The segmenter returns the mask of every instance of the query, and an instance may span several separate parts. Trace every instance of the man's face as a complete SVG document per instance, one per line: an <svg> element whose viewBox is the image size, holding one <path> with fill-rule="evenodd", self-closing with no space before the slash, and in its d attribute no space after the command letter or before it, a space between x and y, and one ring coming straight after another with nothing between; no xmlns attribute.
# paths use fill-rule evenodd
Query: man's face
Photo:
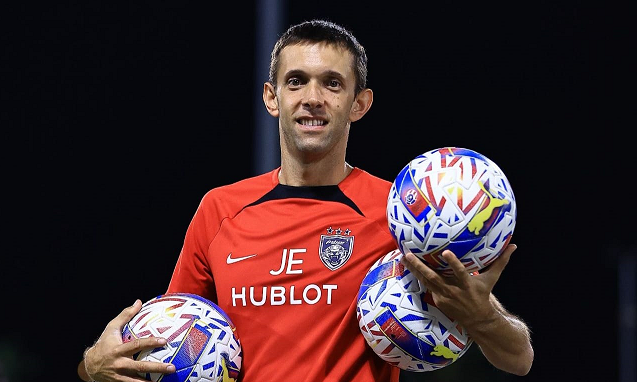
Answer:
<svg viewBox="0 0 639 382"><path fill-rule="evenodd" d="M346 50L332 45L322 44L298 44L285 47L281 52L277 83L277 95L279 114L279 122L283 155L295 155L309 161L320 159L329 154L334 153L341 156L345 155L346 145L350 124L350 114L354 99L355 75L352 65L354 57Z"/></svg>

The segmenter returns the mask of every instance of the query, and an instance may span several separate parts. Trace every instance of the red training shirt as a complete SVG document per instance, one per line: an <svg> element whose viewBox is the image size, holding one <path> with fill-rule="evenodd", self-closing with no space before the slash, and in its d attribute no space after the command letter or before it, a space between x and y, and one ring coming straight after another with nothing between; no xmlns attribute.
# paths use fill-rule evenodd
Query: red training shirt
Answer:
<svg viewBox="0 0 639 382"><path fill-rule="evenodd" d="M227 313L236 327L243 353L240 382L278 381L323 382L349 381L366 382L399 381L399 370L380 359L366 343L359 329L356 314L357 292L365 274L375 261L396 247L387 226L386 203L391 183L356 168L337 186L297 187L281 185L278 181L279 168L265 174L213 189L204 196L188 228L183 246L167 291L198 294L215 302Z"/></svg>

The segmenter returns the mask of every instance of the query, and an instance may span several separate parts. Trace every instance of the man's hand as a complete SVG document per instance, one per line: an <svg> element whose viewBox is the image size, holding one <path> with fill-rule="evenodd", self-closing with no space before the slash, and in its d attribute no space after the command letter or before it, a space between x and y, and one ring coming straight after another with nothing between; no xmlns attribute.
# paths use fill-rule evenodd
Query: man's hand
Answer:
<svg viewBox="0 0 639 382"><path fill-rule="evenodd" d="M173 364L148 361L133 361L132 355L140 351L166 345L166 339L152 337L137 339L126 343L122 342L122 328L140 311L142 304L138 299L133 305L124 309L121 313L108 323L103 332L95 344L86 351L83 360L78 367L78 375L85 381L108 382L118 381L122 382L145 381L138 373L161 373L166 374L176 372Z"/></svg>
<svg viewBox="0 0 639 382"><path fill-rule="evenodd" d="M509 244L501 255L482 273L471 275L455 255L450 251L443 251L442 256L454 272L452 276L443 276L429 267L412 253L407 253L401 261L426 287L431 293L435 304L443 313L454 319L467 330L468 334L480 347L487 360L496 367L510 373L523 376L529 372L534 358L534 353L530 340L530 332L526 324L520 319L506 310L492 293L493 288L498 280L516 247L514 244Z"/></svg>
<svg viewBox="0 0 639 382"><path fill-rule="evenodd" d="M471 275L451 250L445 250L441 255L454 272L448 277L438 273L429 267L412 253L408 253L402 257L402 262L426 287L432 294L436 306L444 313L450 317L454 317L462 326L469 329L488 320L495 319L497 311L490 301L492 290L509 260L511 255L517 247L513 244L509 244L502 253L482 274Z"/></svg>

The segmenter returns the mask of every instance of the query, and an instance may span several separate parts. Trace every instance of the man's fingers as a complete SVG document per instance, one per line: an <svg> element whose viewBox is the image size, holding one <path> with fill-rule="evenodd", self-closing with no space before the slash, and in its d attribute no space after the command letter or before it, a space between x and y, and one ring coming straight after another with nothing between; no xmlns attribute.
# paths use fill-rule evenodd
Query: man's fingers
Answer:
<svg viewBox="0 0 639 382"><path fill-rule="evenodd" d="M469 277L469 273L461 262L451 250L445 250L441 255L448 264L450 268L453 272L457 279L463 282Z"/></svg>
<svg viewBox="0 0 639 382"><path fill-rule="evenodd" d="M400 261L413 272L417 272L422 273L425 277L429 278L436 275L436 272L428 267L426 264L415 255L408 251L404 256L401 257Z"/></svg>
<svg viewBox="0 0 639 382"><path fill-rule="evenodd" d="M145 338L139 338L122 344L118 346L117 352L121 355L129 357L138 352L144 350L151 349L164 346L167 342L166 338L158 337L149 337Z"/></svg>
<svg viewBox="0 0 639 382"><path fill-rule="evenodd" d="M494 274L498 278L501 274L509 261L512 254L518 247L514 244L509 244L503 251L499 257L492 262L489 267L485 273Z"/></svg>
<svg viewBox="0 0 639 382"><path fill-rule="evenodd" d="M501 274L503 270L504 270L510 259L512 254L517 248L518 247L514 244L509 244L504 250L497 260L495 260L496 266L495 268L499 269L499 274Z"/></svg>
<svg viewBox="0 0 639 382"><path fill-rule="evenodd" d="M440 280L441 276L435 271L426 265L423 261L413 254L408 251L400 260L408 269L413 274L424 282L427 289L433 291L438 289L437 284Z"/></svg>
<svg viewBox="0 0 639 382"><path fill-rule="evenodd" d="M140 311L142 304L141 300L137 299L134 304L122 310L123 311L110 322L109 326L119 329L121 331L124 326Z"/></svg>
<svg viewBox="0 0 639 382"><path fill-rule="evenodd" d="M136 361L130 360L130 364L126 368L130 370L135 370L136 372L144 374L149 373L156 373L169 374L175 372L175 366L171 363L167 363L156 361Z"/></svg>
<svg viewBox="0 0 639 382"><path fill-rule="evenodd" d="M119 382L144 382L149 381L143 376L148 373L153 373L170 374L175 372L175 366L170 363L166 363L155 361L134 361L131 359L124 359L125 363L121 365L122 367L117 377Z"/></svg>
<svg viewBox="0 0 639 382"><path fill-rule="evenodd" d="M149 337L147 338L141 338L123 344L118 347L118 353L122 356L126 356L126 358L119 358L119 362L123 362L117 367L123 370L132 370L141 373L171 373L175 372L175 366L170 363L151 361L136 361L132 359L132 355L144 350L151 349L164 346L167 342L166 339L159 337Z"/></svg>

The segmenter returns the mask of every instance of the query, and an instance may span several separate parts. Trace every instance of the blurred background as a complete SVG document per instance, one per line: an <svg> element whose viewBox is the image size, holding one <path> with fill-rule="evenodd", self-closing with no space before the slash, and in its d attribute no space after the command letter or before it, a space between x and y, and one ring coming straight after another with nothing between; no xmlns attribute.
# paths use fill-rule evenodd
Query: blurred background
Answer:
<svg viewBox="0 0 639 382"><path fill-rule="evenodd" d="M267 79L269 54L275 40L290 24L319 17L340 23L355 33L369 56L369 84L376 99L369 114L352 126L347 161L389 181L412 157L434 148L456 146L474 149L494 160L506 172L517 198L518 220L513 242L519 246L494 291L507 308L530 324L536 358L529 376L518 377L495 370L475 346L451 366L428 375L403 373L402 381L621 381L636 381L637 43L637 2L422 2L366 2L324 1L317 3L267 0L252 2L139 1L135 2L13 2L2 5L0 111L3 139L3 245L0 284L3 300L0 310L0 382L77 381L76 365L110 319L139 297L144 301L164 292L191 218L206 190L275 168L279 163L275 122L261 104L262 83Z"/></svg>

